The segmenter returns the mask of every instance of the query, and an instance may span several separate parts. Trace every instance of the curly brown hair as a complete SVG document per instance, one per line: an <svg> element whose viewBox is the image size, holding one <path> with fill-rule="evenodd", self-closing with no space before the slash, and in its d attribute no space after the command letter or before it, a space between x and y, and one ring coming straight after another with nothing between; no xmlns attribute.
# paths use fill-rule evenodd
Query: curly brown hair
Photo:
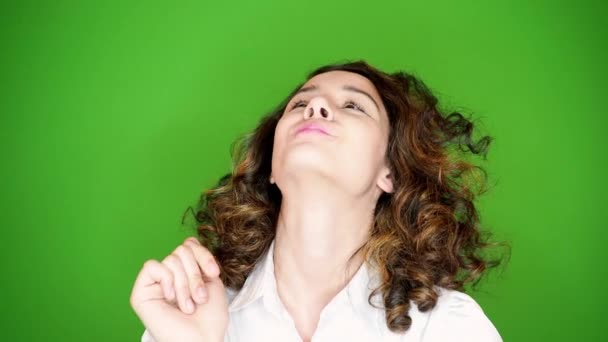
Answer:
<svg viewBox="0 0 608 342"><path fill-rule="evenodd" d="M377 69L363 60L321 66L307 75L307 80L321 73L336 70L348 71L364 76L372 82L380 95L388 115L390 127L386 157L391 169L394 192L382 194L377 202L370 238L362 249L366 259L379 266L381 285L373 291L367 302L380 291L383 299L387 325L392 332L405 332L411 327L410 300L423 312L435 307L438 296L435 286L459 290L469 283L476 284L485 271L500 264L502 257L491 258L483 253L489 247L506 244L488 242L489 232L480 231L479 214L474 204L475 197L487 191L485 169L466 161L466 152L485 157L492 137L486 136L473 141L473 122L458 112L442 115L436 98L421 80L403 71L388 74ZM232 147L233 171L221 178L217 185L203 193L196 208L189 208L196 215L198 239L212 251L220 264L222 280L227 287L239 290L255 265L269 248L274 237L282 197L278 188L269 182L275 129L289 100L305 82L301 82L271 113L262 118L255 130L236 141Z"/></svg>

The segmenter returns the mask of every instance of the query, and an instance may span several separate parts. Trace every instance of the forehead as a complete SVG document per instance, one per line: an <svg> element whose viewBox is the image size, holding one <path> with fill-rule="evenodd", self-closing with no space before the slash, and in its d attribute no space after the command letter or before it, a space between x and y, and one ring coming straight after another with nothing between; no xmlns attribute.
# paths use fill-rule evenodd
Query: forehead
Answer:
<svg viewBox="0 0 608 342"><path fill-rule="evenodd" d="M373 97L380 98L372 82L364 76L351 72L339 70L335 70L316 75L307 81L303 86L314 85L320 88L338 88L344 85L350 85L369 92Z"/></svg>

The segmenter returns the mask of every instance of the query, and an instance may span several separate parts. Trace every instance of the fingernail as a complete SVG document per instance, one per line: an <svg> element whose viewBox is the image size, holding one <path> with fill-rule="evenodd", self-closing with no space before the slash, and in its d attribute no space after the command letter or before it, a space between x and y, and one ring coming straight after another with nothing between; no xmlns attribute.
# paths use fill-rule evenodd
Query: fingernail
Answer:
<svg viewBox="0 0 608 342"><path fill-rule="evenodd" d="M204 288L202 287L198 287L197 292L197 296L202 300L204 300L206 297L206 292Z"/></svg>
<svg viewBox="0 0 608 342"><path fill-rule="evenodd" d="M175 294L174 291L173 287L170 287L168 291L168 293L169 299L173 299Z"/></svg>
<svg viewBox="0 0 608 342"><path fill-rule="evenodd" d="M187 312L192 312L194 309L194 304L192 300L193 299L188 298L186 301L186 308Z"/></svg>
<svg viewBox="0 0 608 342"><path fill-rule="evenodd" d="M219 271L217 264L214 261L210 260L209 263L209 268L210 272L218 273Z"/></svg>
<svg viewBox="0 0 608 342"><path fill-rule="evenodd" d="M189 297L186 301L186 308L187 312L193 312L194 308L194 305L191 299Z"/></svg>

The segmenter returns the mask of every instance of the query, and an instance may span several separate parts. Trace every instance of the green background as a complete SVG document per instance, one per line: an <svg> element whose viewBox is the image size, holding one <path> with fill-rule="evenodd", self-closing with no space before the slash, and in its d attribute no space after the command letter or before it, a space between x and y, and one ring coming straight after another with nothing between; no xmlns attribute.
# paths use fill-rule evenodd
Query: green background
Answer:
<svg viewBox="0 0 608 342"><path fill-rule="evenodd" d="M605 335L606 227L606 140L607 48L606 6L600 1L512 1L508 2L402 1L305 1L175 2L122 0L89 2L43 1L1 7L0 124L2 207L2 341L137 341L144 329L128 304L133 279L146 259L163 257L192 232L179 223L186 208L195 203L201 191L230 169L229 146L236 137L248 131L317 65L359 57L386 71L404 70L418 74L448 107L470 113L480 120L478 127L495 138L485 163L494 186L480 201L481 223L512 245L512 258L502 273L494 272L473 294L506 341L599 341Z"/></svg>

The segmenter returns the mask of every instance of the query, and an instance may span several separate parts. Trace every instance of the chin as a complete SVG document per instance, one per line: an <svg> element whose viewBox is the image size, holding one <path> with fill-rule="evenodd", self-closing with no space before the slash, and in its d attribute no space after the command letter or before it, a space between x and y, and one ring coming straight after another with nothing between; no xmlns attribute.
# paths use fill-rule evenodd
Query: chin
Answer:
<svg viewBox="0 0 608 342"><path fill-rule="evenodd" d="M296 148L292 148L287 154L284 159L284 165L294 166L298 168L305 168L309 166L316 165L330 165L336 162L337 159L328 153L317 147L311 146L299 146Z"/></svg>
<svg viewBox="0 0 608 342"><path fill-rule="evenodd" d="M298 153L297 155L294 153L283 160L281 164L279 164L281 169L280 173L290 178L294 177L298 178L303 177L309 177L316 178L320 176L324 178L335 177L337 173L334 166L335 161L328 158L317 153L317 154Z"/></svg>

